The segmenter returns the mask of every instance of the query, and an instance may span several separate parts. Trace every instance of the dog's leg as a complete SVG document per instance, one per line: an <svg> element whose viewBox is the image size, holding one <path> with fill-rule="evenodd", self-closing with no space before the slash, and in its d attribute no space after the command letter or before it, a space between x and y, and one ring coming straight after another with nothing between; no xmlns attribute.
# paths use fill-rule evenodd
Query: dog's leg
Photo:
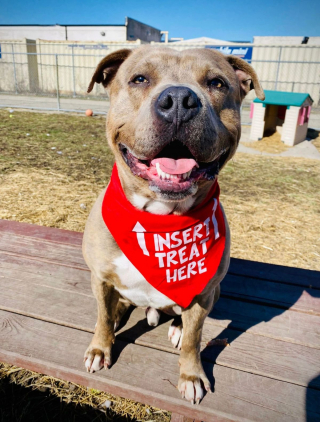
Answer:
<svg viewBox="0 0 320 422"><path fill-rule="evenodd" d="M114 330L116 331L118 327L120 324L122 318L130 307L131 305L130 303L120 300L119 301L117 305L115 319Z"/></svg>
<svg viewBox="0 0 320 422"><path fill-rule="evenodd" d="M92 373L104 367L106 369L111 366L111 349L115 339L114 330L116 318L117 305L119 300L119 294L115 289L113 285L98 279L92 274L91 280L92 282L92 288L98 304L98 317L94 335L92 340L87 350L86 350L84 358L87 371Z"/></svg>
<svg viewBox="0 0 320 422"><path fill-rule="evenodd" d="M182 312L183 331L179 340L181 343L181 352L179 360L180 368L180 376L178 384L178 388L182 396L193 404L195 403L199 404L204 395L204 389L211 392L211 385L203 369L200 356L200 351L202 332L204 321L206 317L212 308L214 303L218 300L221 286L217 286L213 295L209 297L205 295L201 296Z"/></svg>
<svg viewBox="0 0 320 422"><path fill-rule="evenodd" d="M181 350L181 347L183 335L183 326L181 318L175 318L170 327L169 328L168 334L168 338L171 342L173 346L179 350ZM213 306L218 300L220 296L220 284L215 288L214 295L214 299Z"/></svg>

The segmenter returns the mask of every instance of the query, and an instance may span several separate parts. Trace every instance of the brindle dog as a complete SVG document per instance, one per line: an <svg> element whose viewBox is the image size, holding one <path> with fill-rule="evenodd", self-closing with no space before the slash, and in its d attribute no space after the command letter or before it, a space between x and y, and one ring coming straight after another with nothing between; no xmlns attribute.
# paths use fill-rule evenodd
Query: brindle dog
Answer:
<svg viewBox="0 0 320 422"><path fill-rule="evenodd" d="M235 153L240 137L240 105L245 96L252 88L260 99L264 99L264 94L255 72L249 64L239 58L223 55L216 51L208 49L190 49L179 52L172 49L147 46L132 50L126 49L117 51L107 56L99 63L88 88L89 93L96 83L102 83L109 93L110 105L106 128L108 142L114 154L122 186L128 200L138 209L155 214L182 214L195 207L203 201L220 170ZM92 288L98 304L98 316L95 334L85 354L85 364L88 371L93 372L111 366L111 349L115 339L114 332L122 316L131 304L147 308L147 317L150 325L157 325L160 311L182 315L182 325L170 327L169 338L175 347L180 348L180 376L178 387L183 397L193 403L199 403L204 394L204 390L210 391L211 387L202 367L200 356L200 344L204 320L219 297L220 284L228 269L230 253L230 235L226 217L226 243L224 253L217 272L204 289L185 310L150 285L120 250L102 219L101 208L104 191L100 195L91 212L86 225L83 243L83 254L92 276ZM151 160L160 157L179 159L184 158L196 160L197 166L170 184L167 178L153 176L150 172Z"/></svg>

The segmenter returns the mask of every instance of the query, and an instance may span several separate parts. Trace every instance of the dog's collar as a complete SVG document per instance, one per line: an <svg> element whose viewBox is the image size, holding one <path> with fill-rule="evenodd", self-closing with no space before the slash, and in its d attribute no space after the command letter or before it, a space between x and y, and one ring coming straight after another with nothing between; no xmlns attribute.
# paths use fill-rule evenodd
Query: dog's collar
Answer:
<svg viewBox="0 0 320 422"><path fill-rule="evenodd" d="M200 294L218 269L225 248L225 223L219 200L220 189L217 180L205 200L192 210L183 215L157 215L135 208L127 199L122 188L116 165L114 165L110 182L105 194L102 205L102 216L104 221L119 247L129 260L152 286L179 305L184 308L188 306L196 295Z"/></svg>

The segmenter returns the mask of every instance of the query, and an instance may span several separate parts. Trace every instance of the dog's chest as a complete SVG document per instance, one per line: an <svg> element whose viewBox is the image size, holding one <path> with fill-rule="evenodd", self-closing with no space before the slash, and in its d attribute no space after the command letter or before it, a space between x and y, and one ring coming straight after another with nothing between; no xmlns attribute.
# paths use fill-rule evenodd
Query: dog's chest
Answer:
<svg viewBox="0 0 320 422"><path fill-rule="evenodd" d="M122 288L115 287L122 296L137 306L146 307L150 306L157 309L173 305L176 303L160 292L147 282L143 276L128 259L123 253L121 256L115 259L113 263L116 267L115 272L119 276L121 283L124 287Z"/></svg>
<svg viewBox="0 0 320 422"><path fill-rule="evenodd" d="M116 272L119 277L124 288L116 288L122 296L137 306L146 307L150 306L158 309L173 305L176 303L170 299L151 285L128 259L123 253L121 256L115 259L114 264L116 268ZM134 206L141 210L145 208L145 211L159 215L166 215L171 213L177 205L173 202L167 203L155 200L151 200L137 194L134 194L132 200ZM182 210L186 210L190 208L194 202L194 198L187 198L181 205Z"/></svg>

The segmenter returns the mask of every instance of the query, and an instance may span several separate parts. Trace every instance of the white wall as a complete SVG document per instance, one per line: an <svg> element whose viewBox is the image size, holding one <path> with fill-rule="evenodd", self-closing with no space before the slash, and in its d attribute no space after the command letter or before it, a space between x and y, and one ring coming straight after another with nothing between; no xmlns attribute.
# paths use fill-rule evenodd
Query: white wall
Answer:
<svg viewBox="0 0 320 422"><path fill-rule="evenodd" d="M73 41L115 41L126 42L126 26L122 26L61 26L57 25L53 26L0 26L0 40L19 40L25 38L35 40L39 39L43 40L56 41L68 40ZM101 32L105 32L105 36L101 36Z"/></svg>
<svg viewBox="0 0 320 422"><path fill-rule="evenodd" d="M304 38L304 36L254 36L253 39L254 44L267 45L271 46L274 45L297 45L301 44L301 43ZM309 39L307 45L320 45L320 37L309 37Z"/></svg>
<svg viewBox="0 0 320 422"><path fill-rule="evenodd" d="M85 26L67 26L67 37L68 41L113 41L126 42L126 26L93 26L89 27ZM101 32L105 33L105 36L101 35Z"/></svg>
<svg viewBox="0 0 320 422"><path fill-rule="evenodd" d="M0 26L0 40L19 40L25 38L34 40L38 39L51 40L65 40L65 27L59 26L58 25L54 26Z"/></svg>
<svg viewBox="0 0 320 422"><path fill-rule="evenodd" d="M29 92L29 73L27 51L27 42L25 38L24 40L15 40L14 48L15 56L12 55L12 45L9 43L4 43L0 41L1 48L0 71L0 91L9 92Z"/></svg>

